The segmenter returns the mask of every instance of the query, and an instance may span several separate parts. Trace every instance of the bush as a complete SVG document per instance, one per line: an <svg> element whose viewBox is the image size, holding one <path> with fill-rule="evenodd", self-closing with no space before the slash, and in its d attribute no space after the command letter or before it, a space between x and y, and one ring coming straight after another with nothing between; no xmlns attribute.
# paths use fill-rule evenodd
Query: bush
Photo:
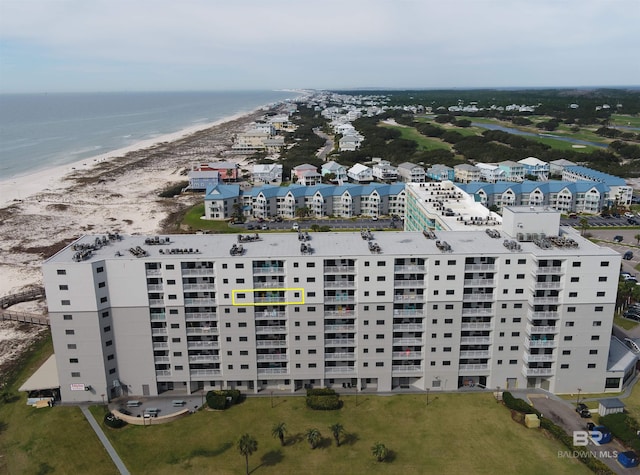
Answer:
<svg viewBox="0 0 640 475"><path fill-rule="evenodd" d="M174 184L160 192L158 196L165 198L170 198L181 194L182 190L188 186L189 182L187 181L181 181L181 182Z"/></svg>
<svg viewBox="0 0 640 475"><path fill-rule="evenodd" d="M336 410L342 408L342 402L335 390L328 388L307 389L306 406L315 410Z"/></svg>
<svg viewBox="0 0 640 475"><path fill-rule="evenodd" d="M637 435L637 431L640 430L640 426L636 420L627 414L622 413L618 413L600 417L599 422L610 430L614 436L624 442L624 444L636 451L640 451L640 440Z"/></svg>
<svg viewBox="0 0 640 475"><path fill-rule="evenodd" d="M119 428L123 427L127 424L125 421L118 418L110 412L106 414L105 413L104 422L106 426L113 428Z"/></svg>
<svg viewBox="0 0 640 475"><path fill-rule="evenodd" d="M516 398L509 392L505 391L503 394L503 401L507 407L513 410L527 414L535 414L540 416L540 412L536 410L533 406L529 405L526 401Z"/></svg>
<svg viewBox="0 0 640 475"><path fill-rule="evenodd" d="M236 389L230 389L226 390L221 390L209 391L206 396L207 404L209 408L217 410L223 410L239 402L241 397L241 392Z"/></svg>

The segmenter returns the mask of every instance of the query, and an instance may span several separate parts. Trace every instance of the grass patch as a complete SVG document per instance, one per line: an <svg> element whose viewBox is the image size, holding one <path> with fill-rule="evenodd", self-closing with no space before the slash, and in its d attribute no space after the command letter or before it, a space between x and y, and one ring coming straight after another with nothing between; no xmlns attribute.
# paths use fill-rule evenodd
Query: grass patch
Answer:
<svg viewBox="0 0 640 475"><path fill-rule="evenodd" d="M215 233L239 233L245 230L242 228L235 228L229 225L227 221L210 220L200 219L205 214L204 203L201 203L188 210L185 215L182 221L182 225L188 226L193 230L204 230L211 231Z"/></svg>
<svg viewBox="0 0 640 475"><path fill-rule="evenodd" d="M639 323L625 318L621 316L618 315L614 317L614 324L626 330L630 330L633 329L638 326Z"/></svg>
<svg viewBox="0 0 640 475"><path fill-rule="evenodd" d="M611 117L615 122L615 126L627 126L631 127L640 128L640 116L636 116L617 114L612 114Z"/></svg>
<svg viewBox="0 0 640 475"><path fill-rule="evenodd" d="M397 130L401 133L401 138L413 141L418 145L418 150L427 151L440 149L451 150L450 146L439 139L427 137L421 134L413 127L401 126L397 126L386 124L381 124L382 127L391 128Z"/></svg>
<svg viewBox="0 0 640 475"><path fill-rule="evenodd" d="M491 394L438 394L426 406L424 395L407 395L388 397L360 394L356 408L354 396L344 396L344 408L338 411L312 411L306 408L304 397L277 397L273 409L268 398L250 398L241 405L222 412L202 411L181 420L163 426L143 427L130 426L106 433L132 473L174 474L179 473L201 473L234 474L242 472L245 460L236 452L235 441L242 434L248 432L258 440L258 450L249 460L250 469L261 475L301 473L302 466L307 473L392 474L423 474L426 466L434 473L458 473L491 474L503 467L509 467L510 472L522 474L552 473L585 474L591 472L574 459L558 459L557 450L564 450L560 443L512 421L508 410L496 402ZM384 443L391 452L390 461L377 463L369 451L376 440ZM323 438L318 448L312 451L304 438L305 431L313 427L319 429ZM336 447L328 427L337 422L343 425L347 434L341 446ZM284 421L288 431L284 448L271 434L272 425Z"/></svg>
<svg viewBox="0 0 640 475"><path fill-rule="evenodd" d="M20 395L15 400L0 405L0 455L0 473L14 474L77 473L106 474L118 474L117 470L78 407L61 407L36 409L26 405L26 393L17 393L18 387L53 353L52 340L48 337L37 342L22 360L20 367L8 381L6 388L13 394Z"/></svg>

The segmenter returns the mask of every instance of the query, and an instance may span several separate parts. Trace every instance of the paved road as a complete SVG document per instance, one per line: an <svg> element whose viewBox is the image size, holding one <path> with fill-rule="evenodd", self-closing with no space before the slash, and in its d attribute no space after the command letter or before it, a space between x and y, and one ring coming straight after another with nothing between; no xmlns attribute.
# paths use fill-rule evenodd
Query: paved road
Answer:
<svg viewBox="0 0 640 475"><path fill-rule="evenodd" d="M313 131L314 133L325 140L325 145L317 152L316 156L320 159L324 161L326 160L326 156L334 149L334 143L332 137L324 133L318 128L314 128Z"/></svg>
<svg viewBox="0 0 640 475"><path fill-rule="evenodd" d="M564 429L571 437L574 431L585 431L587 422L595 422L591 419L582 419L575 411L575 403L551 396L539 394L529 394L529 398L534 407L542 413L543 417L547 418ZM592 441L584 449L590 451L600 460L616 473L621 474L634 473L635 469L625 469L618 464L616 458L618 453L625 451L624 447L614 439L612 442L598 446Z"/></svg>
<svg viewBox="0 0 640 475"><path fill-rule="evenodd" d="M89 410L87 406L83 405L79 407L103 445L119 471L123 475L129 475L130 473L107 438L99 425Z"/></svg>
<svg viewBox="0 0 640 475"><path fill-rule="evenodd" d="M374 220L370 218L346 219L328 219L324 219L284 220L281 222L266 221L262 223L256 220L250 220L241 225L237 225L239 231L244 230L259 230L264 226L269 230L276 230L287 231L292 229L294 222L298 223L300 230L307 231L314 225L323 226L328 226L333 229L365 229L378 230L391 228L395 225L396 229L403 230L403 223L400 219L393 221L388 218Z"/></svg>

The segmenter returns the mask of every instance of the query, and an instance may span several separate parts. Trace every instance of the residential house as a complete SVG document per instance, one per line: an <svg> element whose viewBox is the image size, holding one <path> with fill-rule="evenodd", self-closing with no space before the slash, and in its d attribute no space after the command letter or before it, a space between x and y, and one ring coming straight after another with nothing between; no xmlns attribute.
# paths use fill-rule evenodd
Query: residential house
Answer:
<svg viewBox="0 0 640 475"><path fill-rule="evenodd" d="M207 188L204 200L205 210L205 218L213 220L223 220L231 218L237 211L242 209L242 203L240 197L240 189L239 185L233 184L228 185L222 184Z"/></svg>
<svg viewBox="0 0 640 475"><path fill-rule="evenodd" d="M562 176L564 169L567 167L576 165L576 163L570 161L565 159L559 159L550 162L550 176Z"/></svg>
<svg viewBox="0 0 640 475"><path fill-rule="evenodd" d="M435 164L428 168L425 175L435 181L454 181L455 177L455 172L454 168L441 164Z"/></svg>
<svg viewBox="0 0 640 475"><path fill-rule="evenodd" d="M270 164L259 164L253 166L252 177L252 181L256 184L262 183L267 184L281 184L283 173L283 165L272 163Z"/></svg>
<svg viewBox="0 0 640 475"><path fill-rule="evenodd" d="M399 164L397 168L398 173L400 180L404 182L425 183L425 169L418 165L408 162L404 162Z"/></svg>
<svg viewBox="0 0 640 475"><path fill-rule="evenodd" d="M362 139L360 135L346 135L341 137L339 141L339 151L354 151L359 149L362 142Z"/></svg>
<svg viewBox="0 0 640 475"><path fill-rule="evenodd" d="M549 179L550 171L550 167L549 163L543 161L535 157L528 157L517 162L521 164L525 167L525 176L531 176L536 177L537 181L546 181Z"/></svg>
<svg viewBox="0 0 640 475"><path fill-rule="evenodd" d="M372 169L362 164L358 163L347 170L347 175L351 181L358 183L369 182L373 180Z"/></svg>
<svg viewBox="0 0 640 475"><path fill-rule="evenodd" d="M398 175L397 169L395 167L391 166L389 161L384 160L380 160L379 162L374 164L372 170L372 175L377 179L382 182L393 182L397 181Z"/></svg>
<svg viewBox="0 0 640 475"><path fill-rule="evenodd" d="M196 167L188 172L189 185L184 190L201 191L205 191L207 188L212 187L218 184L220 180L220 173L216 170L200 170L199 167Z"/></svg>
<svg viewBox="0 0 640 475"><path fill-rule="evenodd" d="M513 161L507 160L497 164L500 169L504 172L503 178L505 181L516 182L520 182L524 181L525 177L525 167L523 164Z"/></svg>
<svg viewBox="0 0 640 475"><path fill-rule="evenodd" d="M467 183L478 182L481 178L480 169L474 165L466 164L461 164L454 167L455 181L462 183Z"/></svg>
<svg viewBox="0 0 640 475"><path fill-rule="evenodd" d="M505 181L505 172L499 167L497 165L485 163L477 163L476 166L480 172L481 179L489 183L495 183L498 181Z"/></svg>
<svg viewBox="0 0 640 475"><path fill-rule="evenodd" d="M620 206L630 206L633 198L633 187L628 185L624 179L588 168L583 166L568 166L564 168L562 176L564 180L575 182L581 180L606 184L609 188L609 192L606 198L606 206L612 206L616 204Z"/></svg>
<svg viewBox="0 0 640 475"><path fill-rule="evenodd" d="M315 166L308 164L303 164L293 168L291 171L291 182L297 184L308 186L315 185L321 183L322 176L317 172L317 168Z"/></svg>
<svg viewBox="0 0 640 475"><path fill-rule="evenodd" d="M346 168L334 161L330 161L323 164L321 168L321 173L323 177L331 173L335 175L335 179L333 181L339 184L346 182L348 178L347 175Z"/></svg>

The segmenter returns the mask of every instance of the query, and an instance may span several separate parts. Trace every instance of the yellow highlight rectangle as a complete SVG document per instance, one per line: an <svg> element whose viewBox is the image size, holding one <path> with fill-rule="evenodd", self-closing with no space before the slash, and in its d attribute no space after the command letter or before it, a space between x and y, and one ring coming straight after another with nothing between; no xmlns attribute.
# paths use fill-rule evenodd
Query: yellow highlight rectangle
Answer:
<svg viewBox="0 0 640 475"><path fill-rule="evenodd" d="M232 306L259 306L282 305L304 305L305 299L305 293L304 288L262 288L258 289L238 289L232 290ZM301 295L301 300L292 302L282 301L251 303L240 303L236 301L236 293L244 293L267 292L280 292L283 291L300 291Z"/></svg>

